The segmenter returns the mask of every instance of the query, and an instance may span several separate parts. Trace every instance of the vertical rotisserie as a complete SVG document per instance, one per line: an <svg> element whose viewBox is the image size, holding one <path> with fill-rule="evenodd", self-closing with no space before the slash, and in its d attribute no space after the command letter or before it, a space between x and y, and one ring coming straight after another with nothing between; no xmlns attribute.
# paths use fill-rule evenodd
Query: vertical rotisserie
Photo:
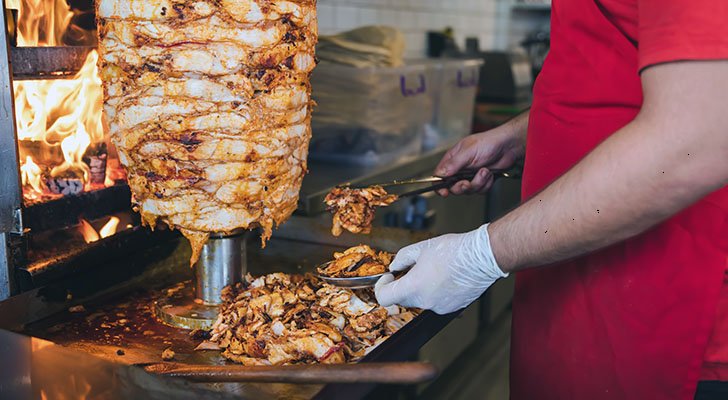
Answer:
<svg viewBox="0 0 728 400"><path fill-rule="evenodd" d="M310 94L309 75L315 64L314 52L317 35L315 0L278 1L262 0L218 0L196 1L166 0L97 0L101 75L104 84L105 112L112 139L118 148L121 161L127 169L135 203L146 223L153 226L160 220L181 231L192 243L194 262L210 234L259 227L263 229L263 241L270 237L273 227L285 221L296 208L301 181L306 171L306 158L310 133Z"/></svg>

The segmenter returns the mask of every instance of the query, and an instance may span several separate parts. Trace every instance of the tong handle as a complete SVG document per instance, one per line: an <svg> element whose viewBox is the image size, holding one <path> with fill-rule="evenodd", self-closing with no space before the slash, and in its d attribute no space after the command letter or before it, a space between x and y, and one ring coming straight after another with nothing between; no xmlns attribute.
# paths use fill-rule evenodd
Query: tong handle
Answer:
<svg viewBox="0 0 728 400"><path fill-rule="evenodd" d="M409 197L441 189L450 187L454 184L462 180L472 180L479 170L466 170L447 177L430 177L434 180L430 180L426 182L434 182L436 183L428 187L418 189L399 194L398 197ZM514 178L518 176L518 174L503 170L491 170L490 172L493 174L495 179L500 178Z"/></svg>
<svg viewBox="0 0 728 400"><path fill-rule="evenodd" d="M419 194L448 187L461 180L472 180L479 170L464 170L447 177L441 177L433 176L422 178L402 180L393 180L392 182L357 186L353 186L347 183L338 187L346 187L354 189L364 189L374 186L378 186L384 188L396 186L422 184L429 183L433 183L432 186L427 187L400 194L399 197L405 197ZM520 176L519 173L508 170L491 170L490 172L497 178L505 177L506 178L516 178Z"/></svg>

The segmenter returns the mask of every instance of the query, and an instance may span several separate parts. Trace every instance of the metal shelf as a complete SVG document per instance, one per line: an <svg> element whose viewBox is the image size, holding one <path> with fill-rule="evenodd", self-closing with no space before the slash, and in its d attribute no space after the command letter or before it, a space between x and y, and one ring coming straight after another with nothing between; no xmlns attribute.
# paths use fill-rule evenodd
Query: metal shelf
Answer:
<svg viewBox="0 0 728 400"><path fill-rule="evenodd" d="M57 79L72 76L78 72L85 62L87 54L96 47L84 46L59 46L57 47L12 47L10 51L12 70L14 80L31 79Z"/></svg>

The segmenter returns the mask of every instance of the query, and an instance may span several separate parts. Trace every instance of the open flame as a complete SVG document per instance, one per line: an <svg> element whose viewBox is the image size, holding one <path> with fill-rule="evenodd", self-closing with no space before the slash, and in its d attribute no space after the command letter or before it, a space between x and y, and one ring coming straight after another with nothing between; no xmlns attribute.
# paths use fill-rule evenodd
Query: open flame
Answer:
<svg viewBox="0 0 728 400"><path fill-rule="evenodd" d="M114 185L116 180L125 177L117 171L110 171L107 167L107 138L104 131L102 116L103 97L102 84L97 67L98 55L95 50L89 53L81 70L72 79L55 79L20 81L14 82L16 119L21 159L25 159L22 168L25 201L53 197L76 192L65 188L69 185L87 190ZM15 0L18 7L17 40L18 46L61 46L73 14L65 0Z"/></svg>
<svg viewBox="0 0 728 400"><path fill-rule="evenodd" d="M61 45L61 39L69 24L73 14L70 10L66 0L19 0L12 2L16 4L7 4L11 7L16 5L18 9L18 19L17 40L19 46L52 46Z"/></svg>
<svg viewBox="0 0 728 400"><path fill-rule="evenodd" d="M98 232L94 228L89 222L84 219L80 220L79 230L81 233L86 243L90 243L95 242L113 235L117 232L120 219L116 217L112 216Z"/></svg>
<svg viewBox="0 0 728 400"><path fill-rule="evenodd" d="M81 70L71 79L55 79L15 82L15 101L19 140L45 141L49 145L57 144L64 138L76 131L79 125L83 125L94 142L103 141L104 135L101 112L102 108L102 89L97 67L98 53L94 50L89 53Z"/></svg>
<svg viewBox="0 0 728 400"><path fill-rule="evenodd" d="M81 219L79 228L82 235L86 243L91 243L100 240L100 237L98 233L88 221Z"/></svg>
<svg viewBox="0 0 728 400"><path fill-rule="evenodd" d="M22 186L30 186L35 194L39 195L43 193L43 188L41 180L41 174L42 170L33 160L31 156L26 156L25 164L24 162L20 167L21 172Z"/></svg>
<svg viewBox="0 0 728 400"><path fill-rule="evenodd" d="M91 140L84 127L83 124L79 124L76 131L62 140L61 145L64 160L62 164L51 169L51 177L56 177L70 173L74 176L78 177L82 177L84 182L88 181L89 171L89 167L82 162L82 157L91 142Z"/></svg>

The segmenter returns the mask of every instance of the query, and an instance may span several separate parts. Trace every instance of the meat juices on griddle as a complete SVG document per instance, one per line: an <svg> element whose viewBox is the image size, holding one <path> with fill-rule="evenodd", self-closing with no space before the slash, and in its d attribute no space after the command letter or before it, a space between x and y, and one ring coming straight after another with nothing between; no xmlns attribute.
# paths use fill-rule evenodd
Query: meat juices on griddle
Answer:
<svg viewBox="0 0 728 400"><path fill-rule="evenodd" d="M315 0L142 0L97 0L100 64L105 96L104 109L112 139L127 170L135 203L145 223L153 227L160 220L181 231L193 244L193 263L211 233L229 233L238 229L263 228L263 243L270 237L273 227L284 222L296 208L300 184L307 169L306 160L310 135L310 114L311 108L309 75L315 65L314 50L318 35Z"/></svg>

